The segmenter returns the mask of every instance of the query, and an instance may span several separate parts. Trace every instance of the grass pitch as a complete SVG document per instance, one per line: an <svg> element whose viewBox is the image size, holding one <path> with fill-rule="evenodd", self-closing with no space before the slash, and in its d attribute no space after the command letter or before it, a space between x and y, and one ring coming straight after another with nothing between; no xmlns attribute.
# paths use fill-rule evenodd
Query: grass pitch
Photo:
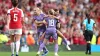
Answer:
<svg viewBox="0 0 100 56"><path fill-rule="evenodd" d="M74 52L70 51L68 52L61 52L57 53L60 55L58 56L100 56L100 53L98 52L93 52L92 55L85 55L85 53L83 52L76 52L72 51ZM29 52L23 53L25 52L21 52L20 51L19 56L36 56L36 52ZM9 52L0 52L0 56L11 56L11 53ZM47 56L54 56L54 52L49 52Z"/></svg>

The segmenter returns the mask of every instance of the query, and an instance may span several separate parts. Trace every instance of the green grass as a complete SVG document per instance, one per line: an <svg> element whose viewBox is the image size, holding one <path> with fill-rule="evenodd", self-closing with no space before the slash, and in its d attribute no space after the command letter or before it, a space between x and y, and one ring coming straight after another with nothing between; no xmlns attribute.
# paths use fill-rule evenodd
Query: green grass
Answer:
<svg viewBox="0 0 100 56"><path fill-rule="evenodd" d="M61 52L57 53L60 55L58 56L100 56L100 53L98 52L93 52L92 55L85 55L84 52L74 52L70 51L68 52ZM18 54L21 56L36 56L36 52L29 52L25 53L21 52ZM9 52L0 52L0 56L10 56L12 54ZM54 52L49 52L47 56L54 56Z"/></svg>

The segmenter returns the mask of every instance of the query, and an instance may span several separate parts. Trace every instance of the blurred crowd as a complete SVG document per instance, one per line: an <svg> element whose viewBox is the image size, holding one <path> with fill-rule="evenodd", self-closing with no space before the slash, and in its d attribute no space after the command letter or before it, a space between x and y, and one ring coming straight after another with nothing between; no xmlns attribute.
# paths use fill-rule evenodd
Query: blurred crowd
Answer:
<svg viewBox="0 0 100 56"><path fill-rule="evenodd" d="M51 9L58 9L59 11L59 15L58 15L60 19L61 27L61 29L60 29L62 33L63 33L66 38L67 39L69 40L71 44L84 45L86 43L84 39L82 28L82 23L85 18L86 20L86 13L89 13L92 19L94 19L96 23L97 27L97 28L98 29L94 30L94 34L97 38L98 35L98 38L100 34L99 30L100 32L99 26L100 28L100 0L19 0L19 4L18 7L22 9L24 12L25 23L23 25L23 32L22 37L25 38L24 36L31 34L32 34L35 40L37 40L36 29L35 25L34 24L33 18L34 14L34 11L33 10L35 6L36 6L43 10L43 13L47 14L48 10ZM6 18L7 10L12 7L11 2L10 0L0 0L0 29L4 30L5 32L6 30L7 29L3 28L6 23L7 17ZM50 42L54 42L52 40L54 39L51 39Z"/></svg>

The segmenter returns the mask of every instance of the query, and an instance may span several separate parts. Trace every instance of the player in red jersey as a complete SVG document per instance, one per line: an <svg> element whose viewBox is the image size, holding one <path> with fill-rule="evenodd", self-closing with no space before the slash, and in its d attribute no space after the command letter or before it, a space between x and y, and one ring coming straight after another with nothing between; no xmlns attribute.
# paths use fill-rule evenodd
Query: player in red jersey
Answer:
<svg viewBox="0 0 100 56"><path fill-rule="evenodd" d="M20 40L22 32L22 22L24 15L23 16L23 11L17 7L18 3L18 0L11 0L13 7L14 8L9 9L7 13L7 17L8 17L7 19L7 23L6 27L9 28L11 41L11 49L12 55L10 56L14 56L14 49L17 49L16 50L16 56L18 56L18 54L20 46ZM15 47L16 47L17 48L15 48Z"/></svg>

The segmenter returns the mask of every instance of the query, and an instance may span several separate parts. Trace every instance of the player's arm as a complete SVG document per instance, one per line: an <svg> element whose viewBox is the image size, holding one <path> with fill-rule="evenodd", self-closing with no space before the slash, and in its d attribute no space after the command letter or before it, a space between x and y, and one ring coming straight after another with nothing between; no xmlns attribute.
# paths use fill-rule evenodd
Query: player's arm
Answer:
<svg viewBox="0 0 100 56"><path fill-rule="evenodd" d="M59 17L53 16L55 19L59 20Z"/></svg>
<svg viewBox="0 0 100 56"><path fill-rule="evenodd" d="M34 24L36 31L37 29L37 23L36 25L34 18L32 21L32 24Z"/></svg>
<svg viewBox="0 0 100 56"><path fill-rule="evenodd" d="M84 23L82 26L82 30L84 31L86 26Z"/></svg>
<svg viewBox="0 0 100 56"><path fill-rule="evenodd" d="M34 20L34 22L36 25L37 26L42 26L43 25L43 21L40 21Z"/></svg>
<svg viewBox="0 0 100 56"><path fill-rule="evenodd" d="M7 15L7 25L8 27L11 19L10 16L11 15Z"/></svg>
<svg viewBox="0 0 100 56"><path fill-rule="evenodd" d="M47 25L47 24L46 20L43 20L43 24Z"/></svg>
<svg viewBox="0 0 100 56"><path fill-rule="evenodd" d="M39 24L43 24L43 21L39 21L34 18L34 22L38 25ZM45 14L43 14L41 15L45 16Z"/></svg>
<svg viewBox="0 0 100 56"><path fill-rule="evenodd" d="M35 20L35 23L38 24L43 24L43 21L39 21Z"/></svg>
<svg viewBox="0 0 100 56"><path fill-rule="evenodd" d="M84 20L82 26L82 30L85 31L86 29L86 20Z"/></svg>
<svg viewBox="0 0 100 56"><path fill-rule="evenodd" d="M97 30L96 24L94 22L93 27L93 31L96 30Z"/></svg>
<svg viewBox="0 0 100 56"><path fill-rule="evenodd" d="M8 10L7 15L7 20L6 27L9 28L9 24L11 19L10 14L10 10Z"/></svg>
<svg viewBox="0 0 100 56"><path fill-rule="evenodd" d="M96 25L95 20L93 26L94 29L92 30L97 29L98 29Z"/></svg>
<svg viewBox="0 0 100 56"><path fill-rule="evenodd" d="M22 22L21 20L23 26L25 23L24 17L22 17Z"/></svg>
<svg viewBox="0 0 100 56"><path fill-rule="evenodd" d="M22 10L21 9L21 14L22 24L24 24L25 23L24 14Z"/></svg>

